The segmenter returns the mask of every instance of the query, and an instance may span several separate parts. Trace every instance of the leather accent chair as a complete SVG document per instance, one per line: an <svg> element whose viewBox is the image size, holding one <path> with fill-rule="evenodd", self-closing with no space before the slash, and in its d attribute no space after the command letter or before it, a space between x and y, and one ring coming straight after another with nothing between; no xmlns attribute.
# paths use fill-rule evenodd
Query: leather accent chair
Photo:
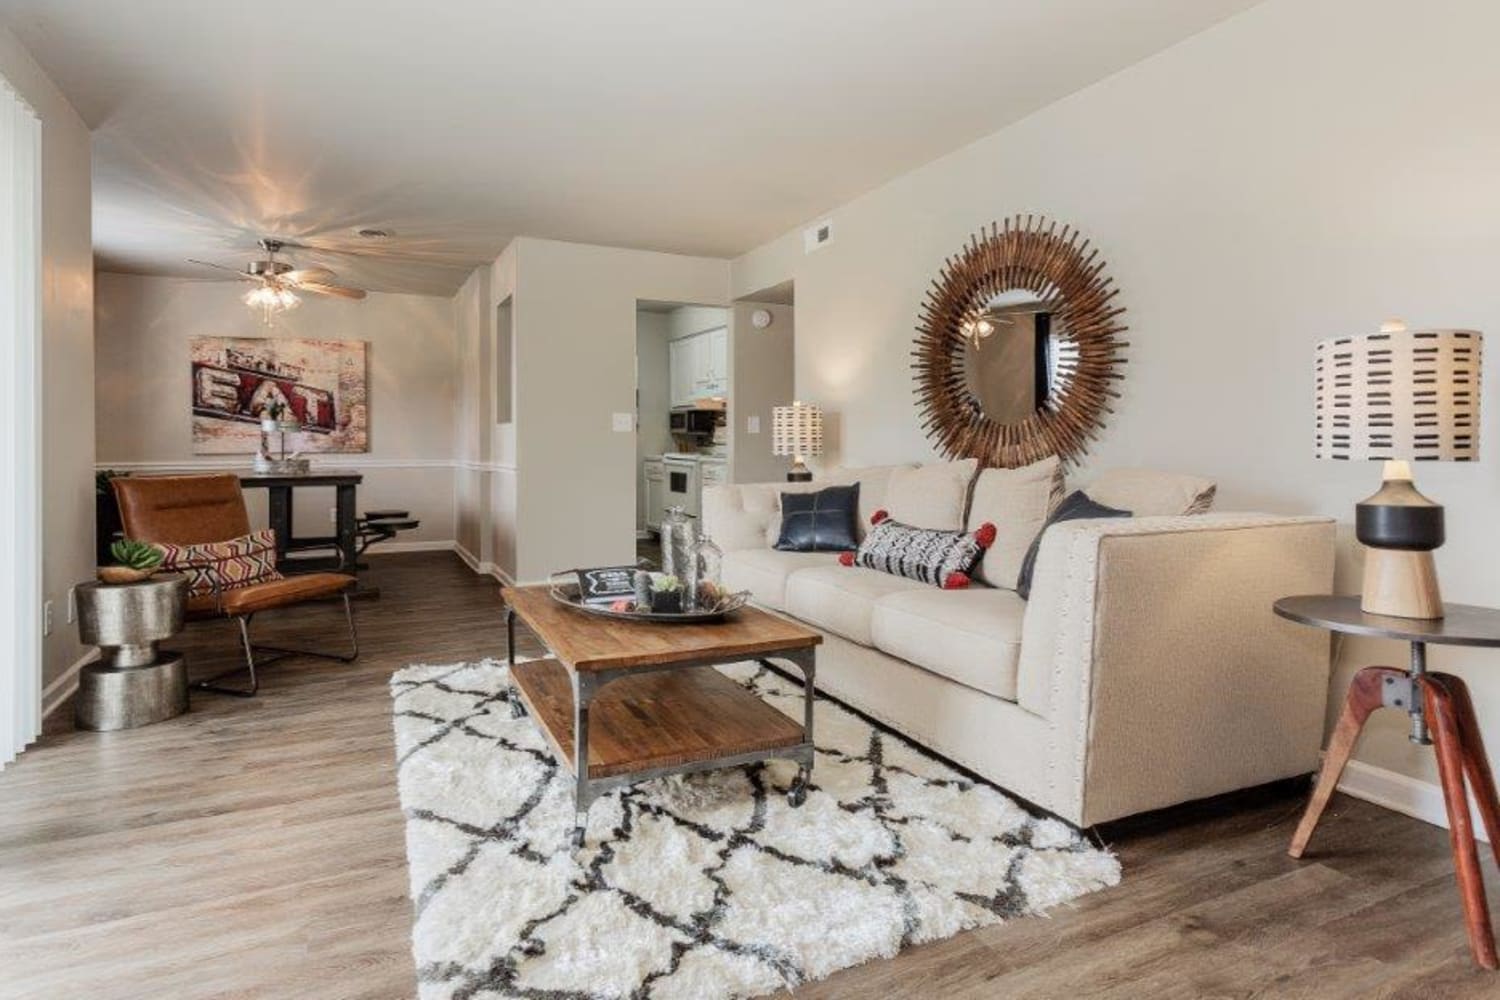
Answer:
<svg viewBox="0 0 1500 1000"><path fill-rule="evenodd" d="M352 663L358 656L358 638L349 594L356 580L349 574L320 572L292 576L189 598L188 610L191 617L228 616L238 623L246 665L196 683L195 687L246 697L258 692L257 668L290 656L309 656ZM249 534L251 530L239 478L231 474L178 476L125 476L112 479L125 536L141 541L184 545L224 542ZM352 649L348 655L252 644L249 624L256 613L341 595ZM222 687L215 682L247 669L250 683L247 688ZM257 661L257 652L273 654Z"/></svg>

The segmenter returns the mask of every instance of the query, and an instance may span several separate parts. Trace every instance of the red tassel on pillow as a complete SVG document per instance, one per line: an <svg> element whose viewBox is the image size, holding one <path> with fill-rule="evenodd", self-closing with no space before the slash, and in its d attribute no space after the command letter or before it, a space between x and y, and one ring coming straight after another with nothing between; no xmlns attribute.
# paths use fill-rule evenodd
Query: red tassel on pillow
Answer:
<svg viewBox="0 0 1500 1000"><path fill-rule="evenodd" d="M840 564L846 567L852 567L855 563L855 553L850 551L840 553L838 559Z"/></svg>
<svg viewBox="0 0 1500 1000"><path fill-rule="evenodd" d="M954 572L949 574L943 583L942 589L949 590L965 589L970 586L971 580L968 575L960 572Z"/></svg>
<svg viewBox="0 0 1500 1000"><path fill-rule="evenodd" d="M985 522L975 531L974 536L977 543L982 549L987 549L992 546L997 536L997 530L994 524L989 522Z"/></svg>
<svg viewBox="0 0 1500 1000"><path fill-rule="evenodd" d="M886 509L882 508L876 510L871 517L871 525L877 525L891 517Z"/></svg>

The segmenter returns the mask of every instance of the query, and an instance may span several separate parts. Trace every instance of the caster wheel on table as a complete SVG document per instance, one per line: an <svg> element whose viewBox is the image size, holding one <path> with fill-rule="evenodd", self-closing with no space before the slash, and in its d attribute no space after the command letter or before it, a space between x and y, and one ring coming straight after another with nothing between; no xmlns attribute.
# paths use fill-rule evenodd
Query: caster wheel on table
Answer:
<svg viewBox="0 0 1500 1000"><path fill-rule="evenodd" d="M571 844L574 849L578 849L583 847L585 842L585 829L581 826L574 829L570 838Z"/></svg>
<svg viewBox="0 0 1500 1000"><path fill-rule="evenodd" d="M787 800L790 806L794 808L802 806L806 799L807 793L807 787L805 782L800 781L790 789L787 794Z"/></svg>
<svg viewBox="0 0 1500 1000"><path fill-rule="evenodd" d="M526 717L526 710L524 705L520 700L515 700L510 702L511 715L513 719L520 719Z"/></svg>

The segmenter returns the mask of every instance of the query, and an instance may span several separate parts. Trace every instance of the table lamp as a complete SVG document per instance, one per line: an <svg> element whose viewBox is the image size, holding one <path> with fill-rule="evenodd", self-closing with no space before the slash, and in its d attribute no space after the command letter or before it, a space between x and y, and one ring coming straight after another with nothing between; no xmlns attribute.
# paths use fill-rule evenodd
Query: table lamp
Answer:
<svg viewBox="0 0 1500 1000"><path fill-rule="evenodd" d="M775 456L793 456L793 465L786 478L792 482L803 482L812 480L812 475L804 463L806 456L822 454L823 448L823 419L821 406L794 401L790 406L773 406L772 437L772 451Z"/></svg>
<svg viewBox="0 0 1500 1000"><path fill-rule="evenodd" d="M1367 613L1417 619L1438 619L1444 615L1432 551L1444 543L1444 508L1416 491L1411 463L1431 461L1476 461L1478 456L1482 334L1468 330L1409 330L1400 321L1384 323L1379 333L1326 340L1317 345L1315 365L1316 407L1315 454L1322 459L1384 461L1382 488L1356 506L1356 537L1366 547L1361 608Z"/></svg>

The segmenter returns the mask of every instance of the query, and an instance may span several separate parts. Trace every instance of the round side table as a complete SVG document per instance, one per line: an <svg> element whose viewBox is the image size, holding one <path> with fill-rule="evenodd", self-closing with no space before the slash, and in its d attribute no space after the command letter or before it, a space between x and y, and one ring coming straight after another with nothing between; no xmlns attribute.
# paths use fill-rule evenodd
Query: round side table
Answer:
<svg viewBox="0 0 1500 1000"><path fill-rule="evenodd" d="M101 660L83 668L75 704L75 722L80 728L99 731L127 729L169 719L188 710L188 687L184 658L178 653L157 650L156 643L182 630L185 616L188 580L183 574L160 574L143 581L128 584L82 583L76 587L80 641L101 647Z"/></svg>
<svg viewBox="0 0 1500 1000"><path fill-rule="evenodd" d="M1492 971L1499 966L1465 786L1472 792L1497 859L1500 863L1500 802L1467 686L1457 676L1426 671L1426 653L1428 644L1500 648L1500 610L1447 603L1442 619L1410 619L1364 613L1358 597L1310 595L1283 598L1274 603L1275 614L1292 621L1336 632L1404 641L1410 643L1409 667L1368 666L1358 671L1350 684L1343 709L1327 750L1309 803L1292 839L1288 854L1300 859L1351 755L1364 723L1377 708L1405 710L1411 720L1411 742L1435 747L1469 942L1476 964Z"/></svg>

